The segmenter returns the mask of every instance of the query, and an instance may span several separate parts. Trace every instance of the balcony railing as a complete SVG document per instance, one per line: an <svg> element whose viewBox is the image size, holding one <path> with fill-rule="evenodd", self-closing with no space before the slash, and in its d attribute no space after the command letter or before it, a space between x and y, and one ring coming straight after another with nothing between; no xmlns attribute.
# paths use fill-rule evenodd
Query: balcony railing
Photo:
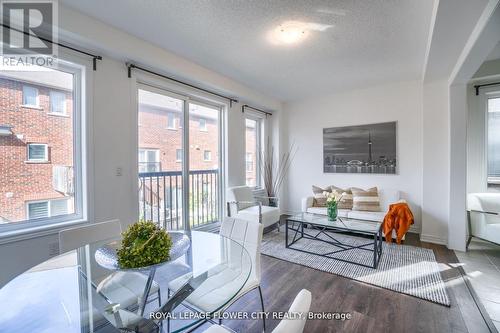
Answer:
<svg viewBox="0 0 500 333"><path fill-rule="evenodd" d="M147 172L139 173L139 193L140 217L157 223L162 227L166 229L175 230L184 228L183 213L183 200L182 171L162 171L160 172ZM220 210L219 170L194 170L189 172L189 183L188 206L190 228L192 228L218 221Z"/></svg>

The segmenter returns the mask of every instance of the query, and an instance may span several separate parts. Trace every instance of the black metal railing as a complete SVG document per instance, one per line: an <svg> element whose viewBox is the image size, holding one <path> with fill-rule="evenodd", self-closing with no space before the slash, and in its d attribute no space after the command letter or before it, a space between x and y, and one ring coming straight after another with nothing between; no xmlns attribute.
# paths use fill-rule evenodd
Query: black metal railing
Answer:
<svg viewBox="0 0 500 333"><path fill-rule="evenodd" d="M184 228L183 212L183 196L182 171L162 171L160 172L147 172L139 173L139 190L140 218L152 221L169 230L176 230ZM189 172L188 204L189 222L191 228L218 221L220 209L219 170L194 170Z"/></svg>

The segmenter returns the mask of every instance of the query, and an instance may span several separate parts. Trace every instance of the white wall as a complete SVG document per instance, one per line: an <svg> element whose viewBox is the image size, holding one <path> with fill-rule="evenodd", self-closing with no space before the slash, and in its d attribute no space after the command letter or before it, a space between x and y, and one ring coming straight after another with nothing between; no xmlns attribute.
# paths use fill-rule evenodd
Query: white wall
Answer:
<svg viewBox="0 0 500 333"><path fill-rule="evenodd" d="M293 141L299 150L292 164L283 196L285 210L296 212L300 210L301 197L312 195L311 185L323 186L334 185L341 187L355 186L362 188L377 186L383 189L399 189L402 193L402 197L409 201L413 210L416 222L413 230L419 231L421 222L422 190L422 91L420 82L414 81L380 86L302 101L284 105L282 132L284 142L291 144ZM397 121L398 175L389 175L323 174L323 143L322 128Z"/></svg>
<svg viewBox="0 0 500 333"><path fill-rule="evenodd" d="M423 89L423 149L422 202L422 223L421 240L442 244L447 244L447 234L449 215L449 126L448 101L448 85L446 81L438 81L424 84Z"/></svg>
<svg viewBox="0 0 500 333"><path fill-rule="evenodd" d="M97 222L117 218L125 225L131 223L138 218L137 178L137 110L135 100L136 89L135 81L128 78L124 59L134 60L168 74L174 74L181 78L238 97L241 101L271 110L280 111L281 103L226 77L195 64L157 47L63 6L59 7L62 40L68 41L91 50L97 50L105 58L97 64L98 70L93 73L91 94L92 103L88 110L92 115L92 153L89 157L90 167L93 172L92 189L93 216L89 222ZM13 277L40 262L49 258L49 247L57 242L57 229L35 238L10 242L0 239L0 287ZM245 183L244 138L244 117L241 111L241 103L235 103L227 113L227 175L226 184L232 185ZM116 167L122 167L123 176L116 176Z"/></svg>

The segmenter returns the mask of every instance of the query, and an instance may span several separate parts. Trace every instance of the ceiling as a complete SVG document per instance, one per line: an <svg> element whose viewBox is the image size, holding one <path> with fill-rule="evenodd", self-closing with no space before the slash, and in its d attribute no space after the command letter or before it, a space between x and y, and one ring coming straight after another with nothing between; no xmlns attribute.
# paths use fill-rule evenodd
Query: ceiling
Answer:
<svg viewBox="0 0 500 333"><path fill-rule="evenodd" d="M499 42L489 55L486 61L495 60L496 60L500 59L500 44Z"/></svg>
<svg viewBox="0 0 500 333"><path fill-rule="evenodd" d="M152 0L147 1L127 0L60 0L65 4L86 14L143 39L282 101L292 101L349 89L396 81L420 79L422 75L434 0L272 0L237 1L233 0ZM290 20L303 22L324 28L311 31L305 40L295 45L276 45L268 41L268 33L282 23Z"/></svg>

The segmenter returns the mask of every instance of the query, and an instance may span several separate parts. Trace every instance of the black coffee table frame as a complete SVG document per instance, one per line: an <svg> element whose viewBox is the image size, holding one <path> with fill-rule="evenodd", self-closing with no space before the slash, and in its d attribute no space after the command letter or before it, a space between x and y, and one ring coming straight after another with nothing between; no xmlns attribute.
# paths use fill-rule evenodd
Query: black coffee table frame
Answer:
<svg viewBox="0 0 500 333"><path fill-rule="evenodd" d="M361 230L351 229L347 227L327 226L309 221L300 221L293 219L287 218L285 232L285 247L298 251L354 264L365 267L373 268L377 268L382 254L382 245L383 237L381 224L377 231L373 232ZM337 250L321 254L293 247L296 242L302 238L307 239L324 242L338 248ZM343 259L333 256L337 253L356 249L373 252L373 265L368 265L353 261ZM344 243L324 231L336 232L360 234L360 235L373 236L373 241L368 242L363 244L354 246L350 244ZM304 225L310 225L314 228L307 228L307 231L304 230ZM292 240L289 244L289 233L294 235ZM324 235L328 240L319 238L320 235ZM342 222L342 218L338 219ZM316 234L311 234L313 232Z"/></svg>

